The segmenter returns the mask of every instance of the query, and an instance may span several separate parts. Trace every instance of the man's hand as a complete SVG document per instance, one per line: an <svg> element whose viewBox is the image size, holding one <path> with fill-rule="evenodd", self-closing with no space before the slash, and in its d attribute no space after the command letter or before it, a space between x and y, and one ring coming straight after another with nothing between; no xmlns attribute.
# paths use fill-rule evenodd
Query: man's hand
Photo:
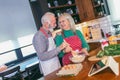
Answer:
<svg viewBox="0 0 120 80"><path fill-rule="evenodd" d="M5 65L1 65L0 68L0 72L1 72L7 69L7 66Z"/></svg>
<svg viewBox="0 0 120 80"><path fill-rule="evenodd" d="M57 34L60 35L62 30L60 29L58 30L56 30L52 32L52 37L55 38Z"/></svg>

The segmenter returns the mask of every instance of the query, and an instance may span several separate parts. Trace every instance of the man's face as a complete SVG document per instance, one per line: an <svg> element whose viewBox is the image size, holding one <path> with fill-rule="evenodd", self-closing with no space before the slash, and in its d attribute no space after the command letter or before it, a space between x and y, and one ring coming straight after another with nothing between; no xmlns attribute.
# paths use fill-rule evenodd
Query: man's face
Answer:
<svg viewBox="0 0 120 80"><path fill-rule="evenodd" d="M51 23L50 21L49 27L53 29L56 27L56 20L55 16L51 16L50 19L51 17Z"/></svg>

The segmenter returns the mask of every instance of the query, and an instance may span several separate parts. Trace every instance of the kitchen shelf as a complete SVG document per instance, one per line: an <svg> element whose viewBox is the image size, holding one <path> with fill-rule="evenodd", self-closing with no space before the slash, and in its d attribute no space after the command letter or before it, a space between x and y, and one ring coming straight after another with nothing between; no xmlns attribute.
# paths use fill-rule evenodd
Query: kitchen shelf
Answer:
<svg viewBox="0 0 120 80"><path fill-rule="evenodd" d="M76 4L70 4L72 5L67 4L65 5L61 5L54 7L56 6L50 7L49 8L49 9L53 9L62 8L69 7L76 6Z"/></svg>
<svg viewBox="0 0 120 80"><path fill-rule="evenodd" d="M74 16L79 14L71 14L71 16Z"/></svg>
<svg viewBox="0 0 120 80"><path fill-rule="evenodd" d="M75 22L76 23L80 23L80 20L78 10L76 6L76 4L75 0L47 0L48 7L49 11L54 13L56 17L56 20L58 18L61 13L69 13L73 18ZM70 1L70 3L67 2Z"/></svg>
<svg viewBox="0 0 120 80"><path fill-rule="evenodd" d="M94 8L102 6L104 6L104 3L100 3L102 4L97 4L93 6Z"/></svg>
<svg viewBox="0 0 120 80"><path fill-rule="evenodd" d="M99 18L103 17L110 14L109 13L109 12L107 4L107 0L92 0L93 9L94 9L95 18Z"/></svg>

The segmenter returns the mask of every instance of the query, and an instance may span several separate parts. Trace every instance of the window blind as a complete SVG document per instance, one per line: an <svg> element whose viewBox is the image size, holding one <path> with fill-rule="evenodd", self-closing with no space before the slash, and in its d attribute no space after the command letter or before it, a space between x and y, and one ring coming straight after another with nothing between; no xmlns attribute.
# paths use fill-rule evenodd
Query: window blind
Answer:
<svg viewBox="0 0 120 80"><path fill-rule="evenodd" d="M29 0L0 0L0 44L1 44L8 41L12 42L13 45L9 48L12 49L19 48L20 46L18 38L19 38L29 35L33 34L37 31L36 27L32 13L29 2ZM10 44L9 43L6 45L2 45L3 48L8 48L6 47ZM30 43L32 42L28 43L28 44L32 44ZM30 39L32 39L31 37Z"/></svg>

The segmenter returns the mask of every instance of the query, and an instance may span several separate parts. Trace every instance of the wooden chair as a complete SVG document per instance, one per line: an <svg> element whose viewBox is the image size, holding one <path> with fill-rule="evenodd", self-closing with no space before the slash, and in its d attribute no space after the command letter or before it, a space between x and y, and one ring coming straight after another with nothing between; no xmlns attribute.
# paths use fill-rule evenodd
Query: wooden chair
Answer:
<svg viewBox="0 0 120 80"><path fill-rule="evenodd" d="M27 77L26 76L25 80L36 80L41 77L44 76L40 73L39 66L39 62L38 62L34 64L32 64L26 67Z"/></svg>
<svg viewBox="0 0 120 80"><path fill-rule="evenodd" d="M0 77L2 77L2 80L24 80L21 74L20 70L20 66L14 66L12 67L11 67L1 72L0 73Z"/></svg>

